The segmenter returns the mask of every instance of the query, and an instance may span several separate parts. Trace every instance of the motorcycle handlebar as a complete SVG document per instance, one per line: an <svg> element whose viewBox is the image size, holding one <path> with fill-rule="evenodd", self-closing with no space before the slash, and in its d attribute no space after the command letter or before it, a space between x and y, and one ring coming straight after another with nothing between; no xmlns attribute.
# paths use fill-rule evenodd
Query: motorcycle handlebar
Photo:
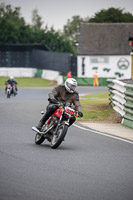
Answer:
<svg viewBox="0 0 133 200"><path fill-rule="evenodd" d="M58 107L62 106L64 108L66 105L67 107L67 102L65 106L64 104L59 102L55 99L50 99L50 98L47 100L54 104L58 106ZM75 111L75 116L78 117L83 117L83 113L78 111ZM70 103L68 103L68 107L69 105L70 107ZM53 100L54 100L54 101L53 102ZM75 110L75 109L74 108L74 110Z"/></svg>

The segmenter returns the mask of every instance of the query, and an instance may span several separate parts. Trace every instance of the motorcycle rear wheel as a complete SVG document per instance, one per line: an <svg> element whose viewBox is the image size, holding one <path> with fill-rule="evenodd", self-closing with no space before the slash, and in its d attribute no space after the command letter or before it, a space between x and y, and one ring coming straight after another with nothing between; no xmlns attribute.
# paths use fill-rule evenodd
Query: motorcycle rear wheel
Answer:
<svg viewBox="0 0 133 200"><path fill-rule="evenodd" d="M57 134L54 134L52 139L51 142L51 148L55 149L61 144L64 139L68 129L68 126L64 124L60 125L57 131Z"/></svg>
<svg viewBox="0 0 133 200"><path fill-rule="evenodd" d="M35 139L35 143L39 145L46 139L41 135L42 134L37 133L36 132Z"/></svg>

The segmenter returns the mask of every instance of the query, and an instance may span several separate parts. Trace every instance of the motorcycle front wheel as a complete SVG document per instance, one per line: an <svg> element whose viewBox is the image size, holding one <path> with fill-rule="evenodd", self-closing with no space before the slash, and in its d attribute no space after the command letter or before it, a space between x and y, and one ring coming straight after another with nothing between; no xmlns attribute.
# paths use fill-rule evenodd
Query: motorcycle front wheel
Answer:
<svg viewBox="0 0 133 200"><path fill-rule="evenodd" d="M37 133L36 132L35 139L35 143L39 145L46 139L41 135L42 134Z"/></svg>
<svg viewBox="0 0 133 200"><path fill-rule="evenodd" d="M10 98L10 92L7 92L7 98Z"/></svg>
<svg viewBox="0 0 133 200"><path fill-rule="evenodd" d="M64 139L68 129L68 126L64 124L63 124L59 126L56 134L54 134L52 139L51 142L51 148L55 149L61 144Z"/></svg>

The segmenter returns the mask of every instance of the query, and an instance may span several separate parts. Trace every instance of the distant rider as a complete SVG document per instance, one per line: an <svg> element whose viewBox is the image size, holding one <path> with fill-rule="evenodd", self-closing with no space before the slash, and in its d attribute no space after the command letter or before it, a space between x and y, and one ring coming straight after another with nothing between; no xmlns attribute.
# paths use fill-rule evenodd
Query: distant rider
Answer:
<svg viewBox="0 0 133 200"><path fill-rule="evenodd" d="M11 86L15 86L16 94L18 90L17 87L17 83L13 76L10 76L10 80L9 78L5 83L6 87L5 88L5 94L7 90L7 85L10 84Z"/></svg>
<svg viewBox="0 0 133 200"><path fill-rule="evenodd" d="M42 127L44 124L53 113L58 109L58 105L55 104L59 103L63 103L65 105L67 103L73 104L74 105L76 110L78 113L79 117L82 117L83 115L81 111L81 107L79 99L79 95L77 91L75 91L75 90L77 86L77 82L74 78L70 78L66 80L64 85L59 85L53 88L53 90L48 94L49 98L49 102L50 102L46 109L46 113L45 114L39 122L39 123L36 128L40 131ZM74 115L73 115L70 120L70 125L72 125L75 121L76 119Z"/></svg>

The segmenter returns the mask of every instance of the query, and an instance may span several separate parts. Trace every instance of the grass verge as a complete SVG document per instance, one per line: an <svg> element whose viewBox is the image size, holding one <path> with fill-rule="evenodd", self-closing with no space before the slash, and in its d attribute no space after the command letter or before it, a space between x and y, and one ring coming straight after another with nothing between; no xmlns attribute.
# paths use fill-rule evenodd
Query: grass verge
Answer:
<svg viewBox="0 0 133 200"><path fill-rule="evenodd" d="M114 111L112 107L109 103L109 93L107 92L104 93L100 93L96 94L87 95L83 97L80 97L80 99L83 115L84 113L84 117L76 120L83 121L89 120L91 122L99 122L99 121L111 123L117 123L121 120L119 115Z"/></svg>
<svg viewBox="0 0 133 200"><path fill-rule="evenodd" d="M56 85L56 82L54 81L47 80L39 78L38 77L34 78L22 77L24 78L15 78L15 79L18 83L18 87L51 87ZM0 87L5 87L5 81L6 81L10 78L8 77L0 77Z"/></svg>

